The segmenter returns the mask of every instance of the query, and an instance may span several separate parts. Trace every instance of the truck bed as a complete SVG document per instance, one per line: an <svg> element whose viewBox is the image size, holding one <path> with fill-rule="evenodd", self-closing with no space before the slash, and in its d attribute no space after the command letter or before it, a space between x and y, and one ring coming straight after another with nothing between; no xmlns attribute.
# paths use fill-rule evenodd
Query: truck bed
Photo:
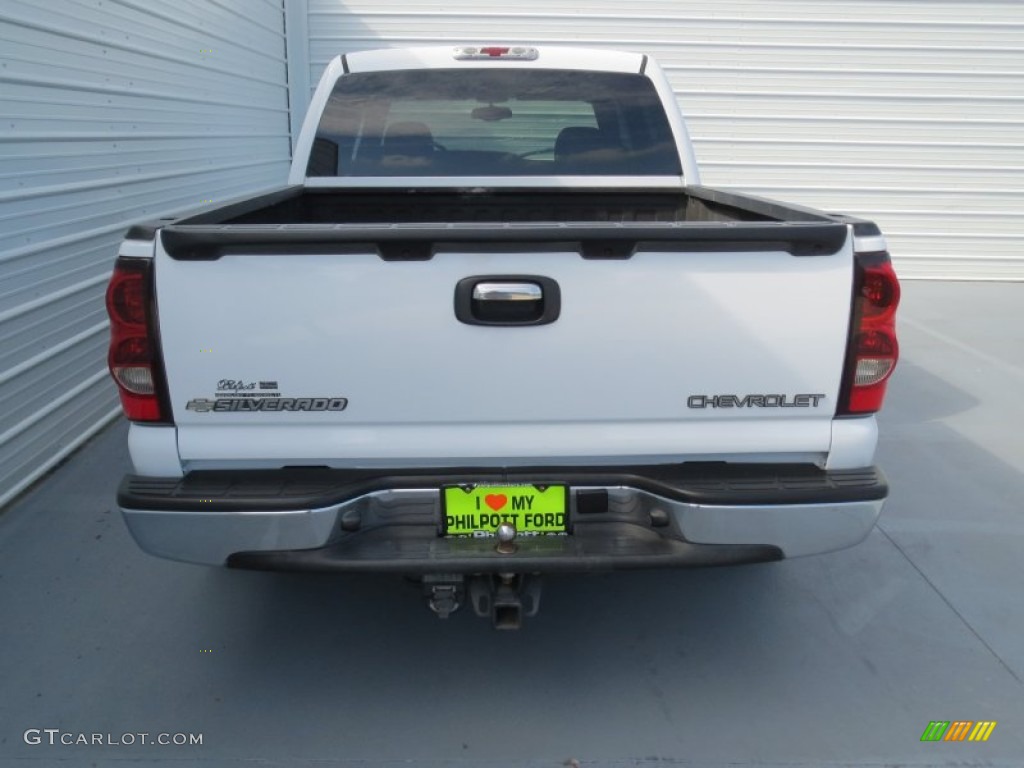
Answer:
<svg viewBox="0 0 1024 768"><path fill-rule="evenodd" d="M660 191L623 189L546 191L535 189L446 190L442 189L377 190L365 189L326 189L290 187L264 195L216 207L175 223L195 225L230 224L314 224L441 223L460 222L505 223L511 222L608 223L812 222L824 223L836 220L816 211L704 187Z"/></svg>
<svg viewBox="0 0 1024 768"><path fill-rule="evenodd" d="M149 239L160 226L166 251L176 260L208 260L234 253L281 252L282 245L291 253L339 252L339 248L358 252L375 251L386 260L428 260L439 247L494 244L521 244L536 250L539 245L556 243L587 258L627 259L640 249L670 248L678 252L773 250L796 256L824 256L836 253L848 239L848 224L855 223L855 235L878 233L872 225L803 208L707 188L658 191L623 190L544 192L532 189L447 190L415 189L399 191L345 190L290 187L261 196L223 205L177 221L164 221L133 228L128 237Z"/></svg>

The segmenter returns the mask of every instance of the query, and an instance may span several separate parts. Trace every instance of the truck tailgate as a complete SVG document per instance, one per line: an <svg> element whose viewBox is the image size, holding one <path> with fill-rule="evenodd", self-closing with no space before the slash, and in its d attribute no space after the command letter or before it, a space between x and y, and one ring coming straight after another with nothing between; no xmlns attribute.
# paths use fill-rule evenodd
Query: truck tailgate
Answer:
<svg viewBox="0 0 1024 768"><path fill-rule="evenodd" d="M242 244L196 258L172 256L158 238L155 269L160 334L181 458L199 466L229 460L282 465L382 466L515 464L745 458L791 455L822 458L828 453L850 317L853 242L843 225L838 251L797 256L764 233L773 225L761 225L763 248L740 242L751 230L738 227L734 245L639 243L628 258L589 258L560 239L507 245L471 241L436 243L428 258L385 259L378 248L363 244L290 246L278 237L258 246ZM526 276L552 280L561 293L558 318L547 324L498 326L467 324L455 315L455 287L466 278L516 278Z"/></svg>

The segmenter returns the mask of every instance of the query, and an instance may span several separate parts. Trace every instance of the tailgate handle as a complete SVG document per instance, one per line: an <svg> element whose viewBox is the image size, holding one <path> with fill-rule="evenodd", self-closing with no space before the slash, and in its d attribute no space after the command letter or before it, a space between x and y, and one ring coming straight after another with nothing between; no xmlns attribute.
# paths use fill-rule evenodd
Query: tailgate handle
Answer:
<svg viewBox="0 0 1024 768"><path fill-rule="evenodd" d="M541 301L543 297L542 287L536 283L528 282L515 283L503 282L483 282L474 285L472 297L474 301L486 301L490 302L497 301L508 302Z"/></svg>
<svg viewBox="0 0 1024 768"><path fill-rule="evenodd" d="M460 280L455 289L455 313L458 320L472 325L507 326L525 326L542 325L554 322L560 314L560 287L553 279L540 276L524 276L520 275L494 276L472 276Z"/></svg>

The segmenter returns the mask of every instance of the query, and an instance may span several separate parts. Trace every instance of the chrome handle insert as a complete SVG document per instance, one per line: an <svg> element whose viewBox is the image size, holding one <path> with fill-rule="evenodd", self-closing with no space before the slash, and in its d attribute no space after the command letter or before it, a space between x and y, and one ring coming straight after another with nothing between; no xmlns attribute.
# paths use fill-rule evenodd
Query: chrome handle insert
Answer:
<svg viewBox="0 0 1024 768"><path fill-rule="evenodd" d="M479 301L503 301L508 302L531 301L540 301L543 297L542 287L536 283L522 282L483 282L475 285L472 294L472 299Z"/></svg>

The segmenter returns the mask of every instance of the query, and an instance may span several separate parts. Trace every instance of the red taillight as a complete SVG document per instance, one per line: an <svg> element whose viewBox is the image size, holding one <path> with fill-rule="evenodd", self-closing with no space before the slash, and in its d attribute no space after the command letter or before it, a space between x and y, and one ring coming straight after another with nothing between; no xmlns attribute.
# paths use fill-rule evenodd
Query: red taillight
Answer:
<svg viewBox="0 0 1024 768"><path fill-rule="evenodd" d="M150 260L120 257L117 261L106 294L107 311L110 318L111 338L108 356L109 369L118 388L124 413L132 421L164 421L164 416L156 381L158 368L152 341L150 294Z"/></svg>
<svg viewBox="0 0 1024 768"><path fill-rule="evenodd" d="M888 379L896 365L899 353L895 325L895 314L900 298L899 283L887 253L855 254L855 291L849 340L838 414L843 415L859 415L877 412L882 407Z"/></svg>

